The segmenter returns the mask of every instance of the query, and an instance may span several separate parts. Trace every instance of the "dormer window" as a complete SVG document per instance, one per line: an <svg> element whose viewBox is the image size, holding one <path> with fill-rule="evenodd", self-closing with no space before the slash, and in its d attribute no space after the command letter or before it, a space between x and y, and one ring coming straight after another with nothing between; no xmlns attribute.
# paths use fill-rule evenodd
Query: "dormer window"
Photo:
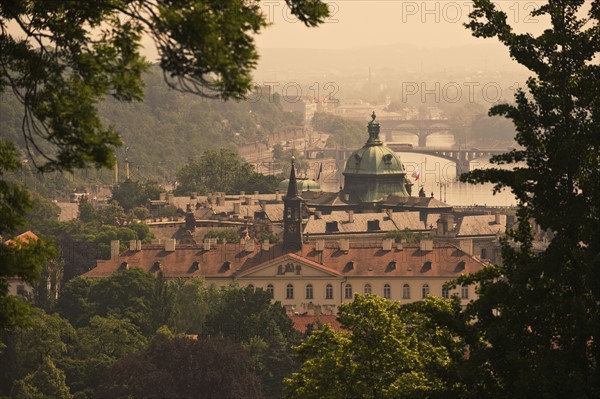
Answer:
<svg viewBox="0 0 600 399"><path fill-rule="evenodd" d="M339 230L337 221L332 221L330 222L326 222L326 231L329 232L338 232Z"/></svg>
<svg viewBox="0 0 600 399"><path fill-rule="evenodd" d="M367 223L367 229L370 230L380 230L379 220L369 220Z"/></svg>
<svg viewBox="0 0 600 399"><path fill-rule="evenodd" d="M389 165L391 165L392 161L392 156L391 154L387 154L383 156L383 160L384 164Z"/></svg>

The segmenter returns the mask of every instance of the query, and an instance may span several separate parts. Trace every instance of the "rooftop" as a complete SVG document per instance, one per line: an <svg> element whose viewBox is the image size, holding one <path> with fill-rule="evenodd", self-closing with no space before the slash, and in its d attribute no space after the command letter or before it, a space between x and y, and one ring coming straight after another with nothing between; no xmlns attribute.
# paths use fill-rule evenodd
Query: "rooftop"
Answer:
<svg viewBox="0 0 600 399"><path fill-rule="evenodd" d="M259 243L253 243L252 251L248 251L245 244L212 244L208 250L202 245L177 245L173 251L166 250L164 245L143 245L140 251L128 250L111 260L97 261L97 267L84 274L84 277L107 277L116 270L135 267L151 272L161 271L167 278L202 276L208 279L228 279L250 277L259 271L292 262L331 277L385 276L420 277L443 277L448 279L479 270L483 264L453 245L446 243L435 243L430 250L421 250L420 245L406 244L399 247L394 245L389 250L385 250L381 243L346 243L347 249L342 246L344 239L339 242L324 242L322 249L317 248L318 243L304 244L300 252L285 254L282 244L272 244L264 251Z"/></svg>

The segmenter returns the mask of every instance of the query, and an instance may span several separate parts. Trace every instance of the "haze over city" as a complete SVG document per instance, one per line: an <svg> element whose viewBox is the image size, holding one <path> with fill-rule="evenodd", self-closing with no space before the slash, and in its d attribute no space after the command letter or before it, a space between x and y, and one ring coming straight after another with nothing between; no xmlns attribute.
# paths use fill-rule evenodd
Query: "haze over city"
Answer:
<svg viewBox="0 0 600 399"><path fill-rule="evenodd" d="M421 1L313 0L112 0L108 2L0 0L0 398L105 399L109 398L206 399L437 398L592 398L600 396L600 207L600 0L425 0Z"/></svg>

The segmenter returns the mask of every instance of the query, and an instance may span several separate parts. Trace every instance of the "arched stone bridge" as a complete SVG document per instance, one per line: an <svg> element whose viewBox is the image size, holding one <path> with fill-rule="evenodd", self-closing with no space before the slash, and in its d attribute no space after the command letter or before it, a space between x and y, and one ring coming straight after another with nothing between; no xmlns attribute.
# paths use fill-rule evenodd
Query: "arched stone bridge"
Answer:
<svg viewBox="0 0 600 399"><path fill-rule="evenodd" d="M418 147L425 147L427 137L432 134L442 132L449 132L456 137L456 133L452 131L448 120L444 119L430 119L408 120L400 118L386 117L378 118L381 127L381 131L385 134L385 141L389 143L394 141L392 135L394 131L413 133L418 136Z"/></svg>
<svg viewBox="0 0 600 399"><path fill-rule="evenodd" d="M403 152L430 155L449 160L456 164L456 175L458 176L463 173L469 172L471 167L470 162L476 159L487 158L488 160L491 156L502 154L511 150L507 149L505 150L491 149L479 149L473 148L469 149L449 148L415 148L405 145L398 145L390 144L388 146L397 152ZM305 157L310 159L321 158L334 158L339 168L343 168L346 160L356 149L309 148L304 150Z"/></svg>

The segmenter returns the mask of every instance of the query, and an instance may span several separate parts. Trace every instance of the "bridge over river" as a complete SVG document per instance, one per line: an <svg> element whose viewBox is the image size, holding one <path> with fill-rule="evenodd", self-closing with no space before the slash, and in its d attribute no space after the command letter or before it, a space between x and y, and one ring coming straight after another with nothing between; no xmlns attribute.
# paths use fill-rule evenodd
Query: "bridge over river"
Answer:
<svg viewBox="0 0 600 399"><path fill-rule="evenodd" d="M485 158L489 159L492 156L508 152L509 149L448 148L420 147L412 147L411 145L391 143L387 146L397 152L415 153L420 154L430 155L449 160L456 164L456 175L458 176L463 173L469 172L471 161L478 159ZM308 148L304 150L305 157L309 159L326 158L331 158L335 159L339 170L344 168L345 162L355 149L321 148Z"/></svg>

